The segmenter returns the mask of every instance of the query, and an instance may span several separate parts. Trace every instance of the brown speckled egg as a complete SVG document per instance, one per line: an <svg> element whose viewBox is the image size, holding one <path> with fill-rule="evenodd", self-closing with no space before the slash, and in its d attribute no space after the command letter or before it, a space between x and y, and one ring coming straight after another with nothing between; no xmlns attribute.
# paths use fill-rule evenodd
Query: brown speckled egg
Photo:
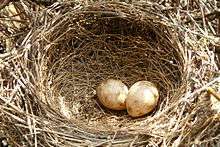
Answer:
<svg viewBox="0 0 220 147"><path fill-rule="evenodd" d="M149 113L150 112L155 108L158 102L159 97L159 93L155 85L152 83L148 81L139 81L134 84L134 86L133 84L129 90L128 95L126 99L126 105L128 114L133 117L139 117Z"/></svg>
<svg viewBox="0 0 220 147"><path fill-rule="evenodd" d="M126 100L128 92L128 89L126 85L119 80L112 79L108 79L108 80L103 81L97 88L96 92L99 100L104 106L110 109L117 110L125 110L126 108L125 100Z"/></svg>

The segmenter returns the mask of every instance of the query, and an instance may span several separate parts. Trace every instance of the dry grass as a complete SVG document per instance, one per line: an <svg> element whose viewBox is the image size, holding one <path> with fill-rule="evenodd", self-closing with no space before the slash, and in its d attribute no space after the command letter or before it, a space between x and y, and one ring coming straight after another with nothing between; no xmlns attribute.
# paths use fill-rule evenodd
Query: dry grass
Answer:
<svg viewBox="0 0 220 147"><path fill-rule="evenodd" d="M209 20L206 13L213 13L208 11L216 8L216 1L192 3L164 3L158 3L141 1L133 2L132 4L120 2L68 2L56 3L46 8L40 7L29 1L22 1L13 4L17 10L19 22L12 19L6 6L2 11L0 25L4 30L0 41L8 48L5 54L0 55L0 81L0 106L1 128L11 143L17 146L27 145L32 146L91 146L110 145L139 146L146 145L150 146L209 145L218 145L220 120L218 107L213 107L213 102L205 91L209 86L218 91L220 79L215 59L214 48L218 40L215 30L217 25L215 20ZM136 81L146 79L156 84L160 92L160 101L156 109L150 115L136 119L130 118L125 111L111 111L101 106L97 100L95 90L98 83L107 78L113 78L120 79L130 87ZM12 33L7 32L6 26L11 29ZM15 22L13 26L6 21ZM11 37L10 44L5 43Z"/></svg>

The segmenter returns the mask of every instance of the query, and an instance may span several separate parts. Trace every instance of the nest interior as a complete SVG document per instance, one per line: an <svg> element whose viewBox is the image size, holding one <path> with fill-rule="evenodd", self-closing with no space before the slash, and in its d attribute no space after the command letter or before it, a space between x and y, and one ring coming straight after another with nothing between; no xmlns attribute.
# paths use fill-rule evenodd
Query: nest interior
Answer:
<svg viewBox="0 0 220 147"><path fill-rule="evenodd" d="M41 85L39 91L43 91L40 97L54 109L61 112L65 116L74 122L92 130L105 131L113 131L129 127L135 122L144 123L148 116L138 119L133 119L129 117L125 111L114 111L106 109L97 101L96 88L101 81L111 78L122 80L128 87L140 80L147 80L156 84L160 93L160 100L156 110L149 116L152 116L161 111L168 106L170 102L176 101L177 97L173 97L174 93L182 86L183 66L184 60L175 42L171 38L173 37L170 30L165 25L155 22L133 8L121 5L109 4L95 5L86 7L80 10L69 11L58 17L47 27L41 32L42 38L36 50L41 54L45 55L41 60L43 66L46 70L39 70L43 73L36 73L44 76L40 79L45 79ZM98 128L93 126L99 126Z"/></svg>

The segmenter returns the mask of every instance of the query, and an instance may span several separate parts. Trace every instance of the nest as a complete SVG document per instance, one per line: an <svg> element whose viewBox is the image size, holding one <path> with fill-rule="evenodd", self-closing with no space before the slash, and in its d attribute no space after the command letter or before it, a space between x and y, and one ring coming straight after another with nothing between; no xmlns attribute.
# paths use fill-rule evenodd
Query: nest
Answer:
<svg viewBox="0 0 220 147"><path fill-rule="evenodd" d="M29 3L25 1L17 4L20 8L26 11L20 14L28 20L22 25L17 26L19 31L29 28L12 40L11 50L2 55L1 72L1 108L2 128L10 143L18 145L34 145L46 146L50 145L69 146L132 145L138 146L143 145L155 146L172 145L178 146L185 144L217 144L219 137L219 115L212 107L210 96L206 94L205 89L210 86L215 87L219 80L216 76L217 66L211 49L214 43L212 36L204 36L198 33L186 32L186 25L177 25L168 19L169 13L165 14L160 11L161 7L152 3L143 3L139 2L131 4L120 2L104 2L82 3L70 2L56 3L47 8L40 10L31 17L27 10L34 11ZM152 113L141 118L134 119L128 116L127 111L115 111L104 108L97 100L95 89L100 82L109 78L120 79L129 87L136 82L142 80L147 80L156 84L160 93L160 99L156 109Z"/></svg>

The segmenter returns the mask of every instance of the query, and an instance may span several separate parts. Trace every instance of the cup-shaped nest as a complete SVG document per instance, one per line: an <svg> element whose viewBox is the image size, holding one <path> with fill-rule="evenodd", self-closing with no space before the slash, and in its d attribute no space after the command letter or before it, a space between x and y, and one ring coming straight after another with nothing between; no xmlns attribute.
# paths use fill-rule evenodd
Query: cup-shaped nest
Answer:
<svg viewBox="0 0 220 147"><path fill-rule="evenodd" d="M169 146L173 143L190 142L202 129L202 125L208 117L214 116L209 106L209 102L201 98L197 94L202 92L201 83L206 84L214 75L209 73L216 70L211 53L201 49L208 48L208 44L198 44L196 54L194 48L198 38L191 31L185 32L172 23L156 8L150 5L129 4L117 2L100 2L89 4L64 3L60 4L56 3L45 10L41 10L38 15L33 14L33 19L29 18L31 29L21 35L17 42L19 48L5 56L3 60L2 69L7 72L1 74L2 80L1 103L5 130L10 130L9 134L17 135L14 139L26 140L29 146L34 139L34 144L39 144L38 140L44 145L67 145L71 146L88 145L97 146L108 143L124 145L127 143L139 146L144 144L157 145L165 144ZM147 80L155 84L159 92L159 100L157 106L151 113L139 118L131 118L125 110L116 111L105 108L98 100L96 92L97 86L103 81L109 79L119 79L129 87L138 81ZM24 132L29 135L22 137L20 132ZM13 132L17 126L19 131ZM27 12L28 6L23 9ZM203 55L208 58L199 58ZM184 33L189 38L184 38ZM206 123L211 125L218 126L211 123Z"/></svg>
<svg viewBox="0 0 220 147"><path fill-rule="evenodd" d="M119 79L129 87L136 82L142 80L148 80L155 84L158 88L160 95L160 100L156 109L150 115L152 116L160 112L167 106L178 98L174 93L182 87L182 78L184 74L183 67L184 61L182 52L178 47L174 37L172 33L172 29L145 16L143 12L129 6L122 5L111 3L106 4L88 6L78 10L72 10L64 13L53 20L41 33L39 45L36 49L38 54L43 55L40 60L41 64L45 69L41 74L44 80L41 84L43 97L43 101L48 103L54 109L60 112L75 123L82 125L92 130L113 131L127 127L138 120L133 120L127 115L126 111L119 112L106 109L97 101L96 89L99 83L107 79ZM147 119L147 116L137 121L139 121ZM98 128L93 126L99 126Z"/></svg>

